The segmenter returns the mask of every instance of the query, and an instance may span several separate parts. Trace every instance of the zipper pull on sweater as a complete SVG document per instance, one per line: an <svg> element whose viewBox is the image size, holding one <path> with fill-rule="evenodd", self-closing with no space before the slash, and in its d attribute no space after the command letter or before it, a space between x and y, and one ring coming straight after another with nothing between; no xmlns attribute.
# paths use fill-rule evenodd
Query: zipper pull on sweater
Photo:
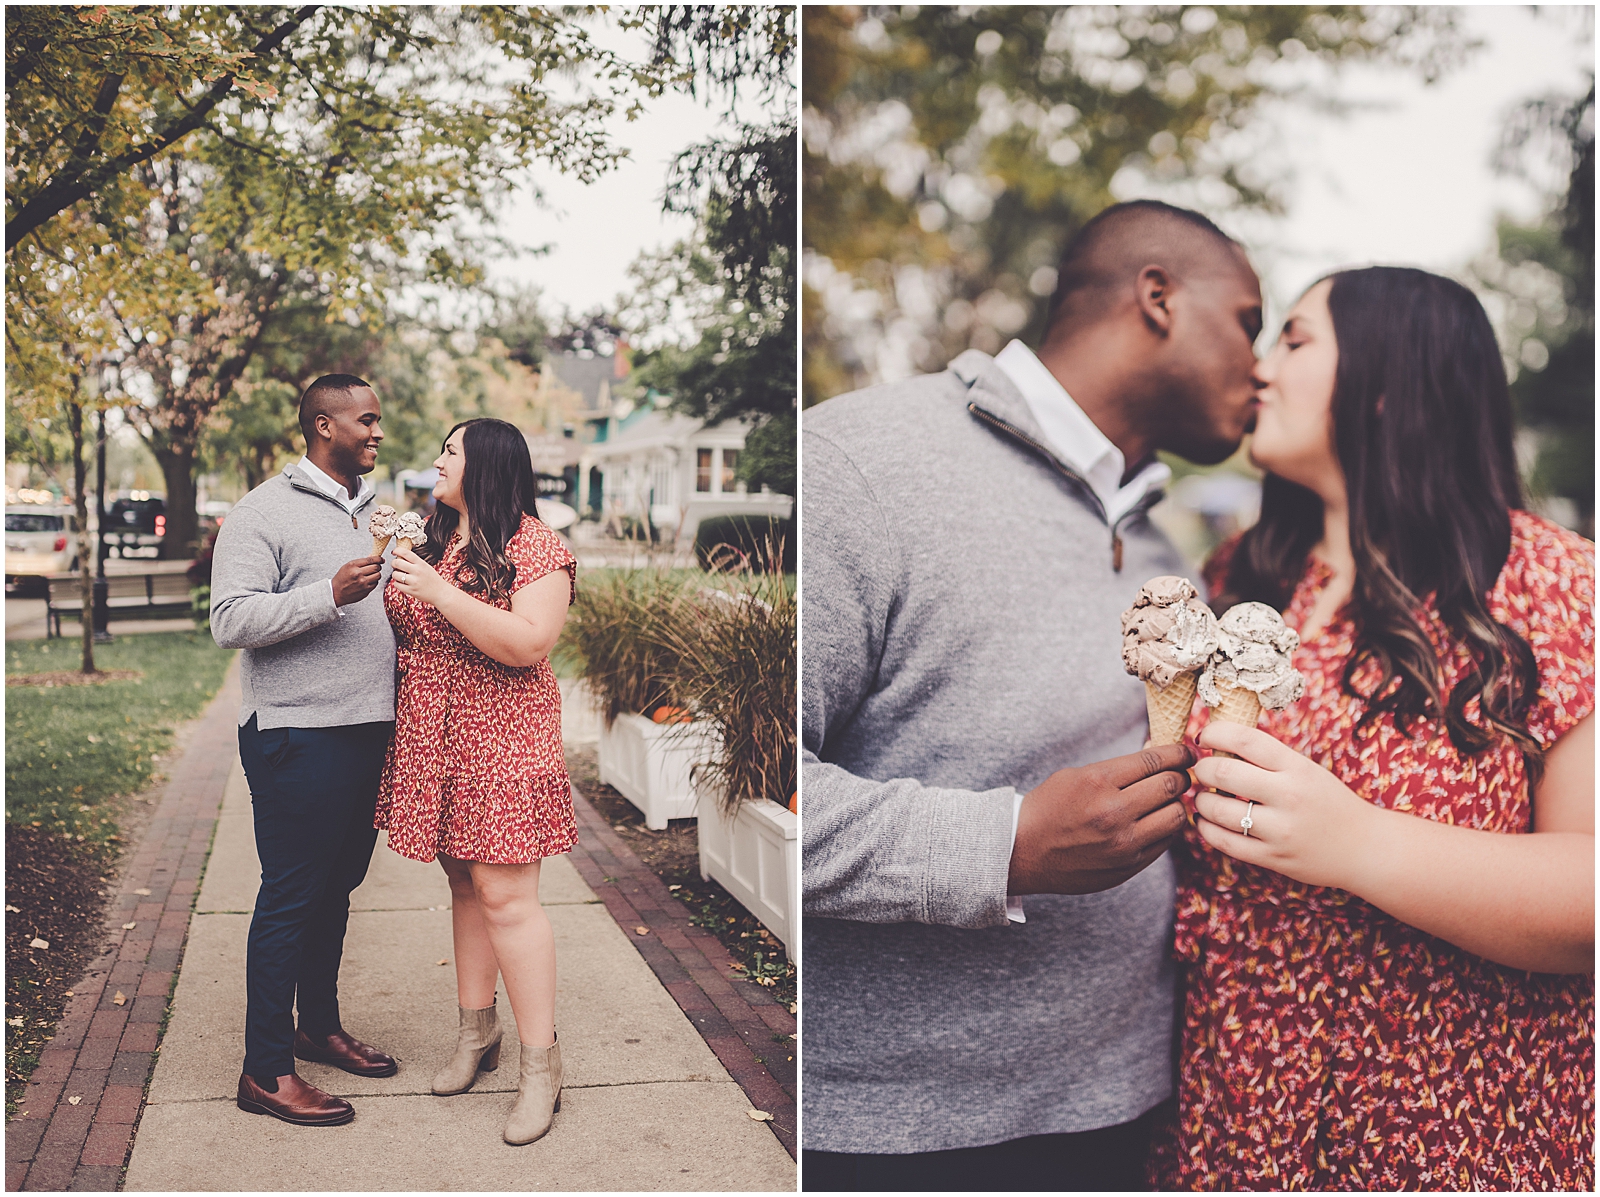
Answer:
<svg viewBox="0 0 1600 1197"><path fill-rule="evenodd" d="M1111 546L1112 550L1112 564L1114 572L1120 573L1123 563L1123 542L1119 532L1113 531Z"/></svg>

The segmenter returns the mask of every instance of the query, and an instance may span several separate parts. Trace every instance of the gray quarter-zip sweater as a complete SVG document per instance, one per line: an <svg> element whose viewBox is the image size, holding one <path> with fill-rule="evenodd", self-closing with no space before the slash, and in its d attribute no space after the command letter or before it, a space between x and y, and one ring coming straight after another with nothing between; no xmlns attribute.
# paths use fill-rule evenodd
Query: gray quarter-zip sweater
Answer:
<svg viewBox="0 0 1600 1197"><path fill-rule="evenodd" d="M395 642L382 602L383 584L357 603L335 607L329 581L345 562L371 555L372 541L365 525L372 505L372 494L351 515L291 465L243 497L225 517L214 551L210 620L214 638L221 647L242 649L240 726L256 714L259 728L342 726L395 719Z"/></svg>
<svg viewBox="0 0 1600 1197"><path fill-rule="evenodd" d="M803 880L805 925L804 1147L838 1152L905 1153L977 1146L1038 1134L1082 1131L1131 1121L1171 1093L1173 869L1166 856L1114 890L1082 896L1028 895L1025 923L1007 923L1006 896L1015 799L1057 770L1136 751L1147 735L1143 689L1120 665L1120 614L1152 575L1188 572L1178 554L1145 516L1157 493L1110 528L1095 493L1049 450L1022 394L986 354L965 352L943 373L838 397L803 416L802 595Z"/></svg>

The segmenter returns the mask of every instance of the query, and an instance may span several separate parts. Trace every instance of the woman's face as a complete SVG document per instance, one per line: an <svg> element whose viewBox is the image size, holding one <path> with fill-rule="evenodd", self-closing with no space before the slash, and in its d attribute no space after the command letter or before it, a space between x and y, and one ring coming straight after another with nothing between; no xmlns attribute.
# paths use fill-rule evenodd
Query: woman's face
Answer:
<svg viewBox="0 0 1600 1197"><path fill-rule="evenodd" d="M447 505L464 514L465 508L462 489L465 461L463 445L464 429L458 428L449 437L441 453L432 465L439 471L439 477L433 488L432 493L438 501Z"/></svg>
<svg viewBox="0 0 1600 1197"><path fill-rule="evenodd" d="M1343 488L1343 479L1334 445L1331 407L1339 353L1327 301L1333 283L1327 279L1308 290L1291 310L1277 342L1253 371L1261 404L1249 454L1255 465L1326 497L1332 488Z"/></svg>

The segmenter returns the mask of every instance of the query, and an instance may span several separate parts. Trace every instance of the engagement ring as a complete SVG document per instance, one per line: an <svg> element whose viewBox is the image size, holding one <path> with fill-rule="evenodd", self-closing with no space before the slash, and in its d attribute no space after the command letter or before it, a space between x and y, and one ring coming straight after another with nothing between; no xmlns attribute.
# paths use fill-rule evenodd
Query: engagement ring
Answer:
<svg viewBox="0 0 1600 1197"><path fill-rule="evenodd" d="M1252 813L1254 802L1247 802L1247 809L1240 823L1241 830L1246 837L1250 837L1251 831L1253 824Z"/></svg>

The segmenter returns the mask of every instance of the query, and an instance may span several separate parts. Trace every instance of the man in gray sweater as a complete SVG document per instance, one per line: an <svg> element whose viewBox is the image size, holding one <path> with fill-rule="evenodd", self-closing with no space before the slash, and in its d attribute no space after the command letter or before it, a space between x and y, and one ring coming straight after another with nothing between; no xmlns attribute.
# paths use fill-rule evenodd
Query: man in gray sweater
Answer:
<svg viewBox="0 0 1600 1197"><path fill-rule="evenodd" d="M378 396L356 376L337 374L318 378L300 399L300 425L308 446L304 458L246 495L229 513L215 544L210 623L219 646L243 649L239 744L250 788L262 878L248 939L245 1055L237 1101L240 1109L303 1125L339 1125L355 1116L350 1104L298 1078L295 1058L325 1062L359 1076L382 1077L397 1071L395 1060L345 1033L336 988L351 893L363 880L376 842L373 815L379 778L395 718L395 643L378 591L384 576L383 558L372 556L367 525L375 494L362 476L374 468L382 436Z"/></svg>
<svg viewBox="0 0 1600 1197"><path fill-rule="evenodd" d="M1242 250L1201 215L1139 201L1105 210L1066 247L1044 345L960 354L944 373L837 397L805 414L802 461L804 902L807 966L803 1020L805 1189L1141 1189L1151 1112L1172 1093L1174 872L1164 853L1180 829L1189 747L1147 748L1143 688L1121 669L1119 616L1150 576L1186 572L1179 555L1146 518L1169 474L1155 449L1214 464L1235 450L1254 415L1253 344L1262 323L1260 288Z"/></svg>

